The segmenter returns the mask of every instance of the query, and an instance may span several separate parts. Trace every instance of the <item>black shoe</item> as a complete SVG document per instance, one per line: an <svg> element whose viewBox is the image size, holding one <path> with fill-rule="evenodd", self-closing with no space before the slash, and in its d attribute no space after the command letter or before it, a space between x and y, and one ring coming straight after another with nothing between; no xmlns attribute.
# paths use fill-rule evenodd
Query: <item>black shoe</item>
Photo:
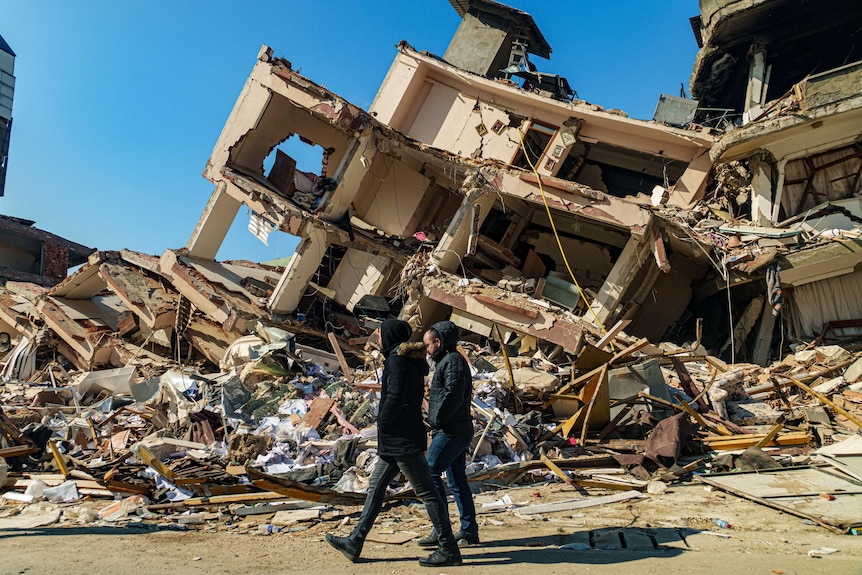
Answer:
<svg viewBox="0 0 862 575"><path fill-rule="evenodd" d="M439 538L437 533L434 529L428 536L427 536L418 540L417 545L421 547L437 547L439 544Z"/></svg>
<svg viewBox="0 0 862 575"><path fill-rule="evenodd" d="M426 558L419 559L419 564L428 567L435 567L458 566L463 564L463 562L459 548L455 546L448 548L439 547L436 551Z"/></svg>
<svg viewBox="0 0 862 575"><path fill-rule="evenodd" d="M474 535L469 535L465 533L461 530L454 534L454 536L457 544L462 547L467 546L480 544L480 540L478 534Z"/></svg>
<svg viewBox="0 0 862 575"><path fill-rule="evenodd" d="M356 562L359 558L362 549L362 545L356 543L351 537L337 537L330 534L326 534L325 539L331 546L338 550L348 559L352 562Z"/></svg>

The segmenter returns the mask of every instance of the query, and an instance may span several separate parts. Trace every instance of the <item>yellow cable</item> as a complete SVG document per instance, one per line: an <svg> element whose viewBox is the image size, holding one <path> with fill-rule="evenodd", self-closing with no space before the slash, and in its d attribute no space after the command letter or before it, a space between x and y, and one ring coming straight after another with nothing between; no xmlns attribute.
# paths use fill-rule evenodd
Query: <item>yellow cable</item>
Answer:
<svg viewBox="0 0 862 575"><path fill-rule="evenodd" d="M543 201L560 253L572 280L578 289L581 297L604 334L607 334L607 331L588 301L572 270L568 261L559 237L551 211L548 204L542 184L542 180L526 149L520 127L518 131L521 149L528 163L536 177Z"/></svg>

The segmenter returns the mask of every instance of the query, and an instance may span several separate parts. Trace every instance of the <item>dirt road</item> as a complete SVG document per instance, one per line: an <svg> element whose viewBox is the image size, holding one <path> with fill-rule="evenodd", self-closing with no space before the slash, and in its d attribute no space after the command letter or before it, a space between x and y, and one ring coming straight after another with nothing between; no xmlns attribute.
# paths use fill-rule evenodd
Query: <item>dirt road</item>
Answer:
<svg viewBox="0 0 862 575"><path fill-rule="evenodd" d="M101 526L71 526L0 532L0 574L69 575L83 573L109 573L118 575L213 574L248 575L263 573L366 575L406 573L469 573L478 575L637 574L797 574L862 575L862 536L838 535L794 517L727 494L705 491L701 484L678 486L659 496L579 511L549 514L536 520L526 520L508 512L480 515L482 545L463 549L465 566L433 570L419 566L416 560L424 553L411 541L401 545L367 542L361 562L352 564L322 541L326 531L346 533L352 523L332 519L301 530L264 536L253 534L257 530L216 521L185 532ZM416 506L394 506L380 516L380 530L427 532L428 523ZM554 486L541 489L508 490L513 501L558 499L573 496L566 488ZM808 551L825 547L837 549L836 553L811 558ZM718 515L733 524L731 529L720 529L711 520Z"/></svg>

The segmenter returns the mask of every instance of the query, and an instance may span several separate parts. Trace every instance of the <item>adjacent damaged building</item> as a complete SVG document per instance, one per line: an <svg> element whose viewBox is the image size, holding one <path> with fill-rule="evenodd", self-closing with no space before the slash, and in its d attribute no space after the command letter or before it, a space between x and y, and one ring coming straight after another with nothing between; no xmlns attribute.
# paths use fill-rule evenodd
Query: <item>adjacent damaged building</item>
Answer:
<svg viewBox="0 0 862 575"><path fill-rule="evenodd" d="M726 285L741 307L756 292L762 293L762 312L754 308L752 317L761 315L750 359L763 365L768 361L770 343L780 338L791 341L831 338L847 339L859 335L862 316L859 225L862 214L859 179L862 174L862 66L859 40L862 27L862 6L848 0L824 5L774 0L715 1L701 0L701 16L694 20L701 46L692 75L691 91L703 110L701 117L725 122L725 132L711 148L710 157L716 164L716 184L708 205L711 236L705 244L722 251L725 261L740 262L725 273ZM771 318L781 312L784 326L777 326Z"/></svg>

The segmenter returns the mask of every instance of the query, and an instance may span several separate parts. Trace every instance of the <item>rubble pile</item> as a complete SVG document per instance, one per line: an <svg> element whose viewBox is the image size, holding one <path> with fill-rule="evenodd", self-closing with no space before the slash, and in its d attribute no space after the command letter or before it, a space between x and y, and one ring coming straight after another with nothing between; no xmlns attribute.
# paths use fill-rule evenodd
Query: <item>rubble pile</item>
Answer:
<svg viewBox="0 0 862 575"><path fill-rule="evenodd" d="M235 340L216 367L201 359L195 366L140 353L125 367L88 371L77 369L55 348L47 353L56 337L44 335L29 380L6 377L0 391L4 485L1 523L21 524L119 522L151 529L185 529L192 525L255 532L278 514L294 528L309 529L343 515L342 507L360 505L376 459L376 414L380 355L369 345L362 366L330 369L305 357L291 332L257 323L252 333ZM658 493L669 483L724 476L727 471L798 469L810 465L835 465L852 481L860 480L859 471L836 456L818 455L818 448L829 449L855 439L862 422L862 354L837 346L808 346L766 368L751 364L726 364L696 344L686 348L665 344L657 347L619 332L604 343L586 344L577 355L558 351L552 360L542 342L528 338L506 343L465 333L459 348L474 370L474 437L467 473L478 490L560 481L596 500L613 493ZM852 529L858 521L818 516L816 522L836 531ZM391 496L409 500L409 486L403 484ZM20 346L7 351L7 366ZM308 356L327 354L311 349Z"/></svg>

